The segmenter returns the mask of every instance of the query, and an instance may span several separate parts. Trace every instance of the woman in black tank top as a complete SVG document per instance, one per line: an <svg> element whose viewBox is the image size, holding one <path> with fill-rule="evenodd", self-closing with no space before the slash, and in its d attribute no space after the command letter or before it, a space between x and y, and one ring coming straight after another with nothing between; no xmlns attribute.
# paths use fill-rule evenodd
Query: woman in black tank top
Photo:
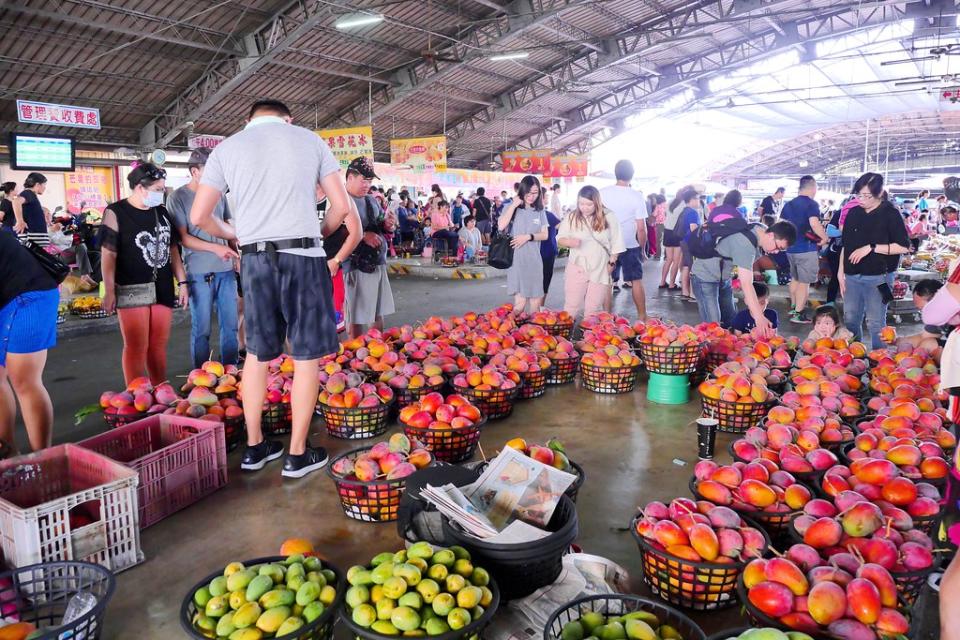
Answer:
<svg viewBox="0 0 960 640"><path fill-rule="evenodd" d="M155 304L118 309L118 318L124 342L122 361L126 384L146 374L155 385L166 380L166 350L172 318L172 309L177 299L184 308L188 302L186 276L179 249L179 238L173 221L162 203L166 176L165 171L147 162L135 168L127 178L132 192L131 197L109 205L105 211L101 228L102 270L105 289L103 308L110 313L116 308L116 286L153 284L155 289ZM179 283L178 292L173 280Z"/></svg>

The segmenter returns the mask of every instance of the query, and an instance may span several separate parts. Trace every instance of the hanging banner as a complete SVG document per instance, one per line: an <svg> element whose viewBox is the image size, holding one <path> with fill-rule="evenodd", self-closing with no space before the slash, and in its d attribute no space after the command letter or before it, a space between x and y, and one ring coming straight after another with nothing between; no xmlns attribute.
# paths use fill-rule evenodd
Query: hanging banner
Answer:
<svg viewBox="0 0 960 640"><path fill-rule="evenodd" d="M78 167L74 172L64 173L64 183L67 211L73 215L92 208L102 212L107 205L115 200L113 185L113 170L108 167Z"/></svg>
<svg viewBox="0 0 960 640"><path fill-rule="evenodd" d="M445 136L423 137L399 139L391 139L390 143L391 153L391 164L409 165L414 171L445 171L447 163L446 148L447 141Z"/></svg>
<svg viewBox="0 0 960 640"><path fill-rule="evenodd" d="M17 100L18 121L25 123L92 129L100 129L100 109L94 108L21 100Z"/></svg>
<svg viewBox="0 0 960 640"><path fill-rule="evenodd" d="M501 153L501 158L504 172L513 173L527 173L541 175L551 175L551 152L547 150L530 150L528 151L505 151Z"/></svg>
<svg viewBox="0 0 960 640"><path fill-rule="evenodd" d="M328 145L340 164L341 168L346 169L350 162L357 157L362 156L373 159L374 155L372 125L347 128L317 130L316 132Z"/></svg>
<svg viewBox="0 0 960 640"><path fill-rule="evenodd" d="M580 177L586 177L588 174L588 156L564 155L562 156L552 156L551 159L549 176L555 178Z"/></svg>

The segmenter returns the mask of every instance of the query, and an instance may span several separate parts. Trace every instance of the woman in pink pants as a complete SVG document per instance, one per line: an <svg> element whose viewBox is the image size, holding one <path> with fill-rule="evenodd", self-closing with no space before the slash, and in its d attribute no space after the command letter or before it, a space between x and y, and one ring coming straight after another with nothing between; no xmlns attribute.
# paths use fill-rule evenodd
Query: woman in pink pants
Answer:
<svg viewBox="0 0 960 640"><path fill-rule="evenodd" d="M619 254L626 251L616 216L611 210L603 208L599 191L595 187L587 185L579 191L576 209L564 218L558 228L558 245L571 249L565 272L565 295L564 310L576 317L582 312L587 316L603 310L612 283L611 274Z"/></svg>

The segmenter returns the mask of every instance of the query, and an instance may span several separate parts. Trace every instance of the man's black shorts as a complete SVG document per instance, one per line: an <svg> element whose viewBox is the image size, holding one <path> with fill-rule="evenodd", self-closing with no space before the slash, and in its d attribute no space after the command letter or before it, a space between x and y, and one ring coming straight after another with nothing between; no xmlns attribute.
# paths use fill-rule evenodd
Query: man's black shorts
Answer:
<svg viewBox="0 0 960 640"><path fill-rule="evenodd" d="M325 258L303 256L286 253L269 254L264 252L245 254L241 261L244 301L244 315L247 351L262 361L274 359L284 352L285 341L289 340L290 347L289 355L298 360L314 359L338 351L338 343L332 295L332 283Z"/></svg>

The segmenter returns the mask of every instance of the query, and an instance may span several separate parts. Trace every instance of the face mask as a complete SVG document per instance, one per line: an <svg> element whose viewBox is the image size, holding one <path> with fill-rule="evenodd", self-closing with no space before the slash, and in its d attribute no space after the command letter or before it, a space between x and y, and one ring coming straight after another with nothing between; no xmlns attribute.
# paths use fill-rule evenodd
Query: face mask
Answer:
<svg viewBox="0 0 960 640"><path fill-rule="evenodd" d="M144 199L145 206L150 207L155 207L161 205L163 202L163 192L148 190Z"/></svg>

